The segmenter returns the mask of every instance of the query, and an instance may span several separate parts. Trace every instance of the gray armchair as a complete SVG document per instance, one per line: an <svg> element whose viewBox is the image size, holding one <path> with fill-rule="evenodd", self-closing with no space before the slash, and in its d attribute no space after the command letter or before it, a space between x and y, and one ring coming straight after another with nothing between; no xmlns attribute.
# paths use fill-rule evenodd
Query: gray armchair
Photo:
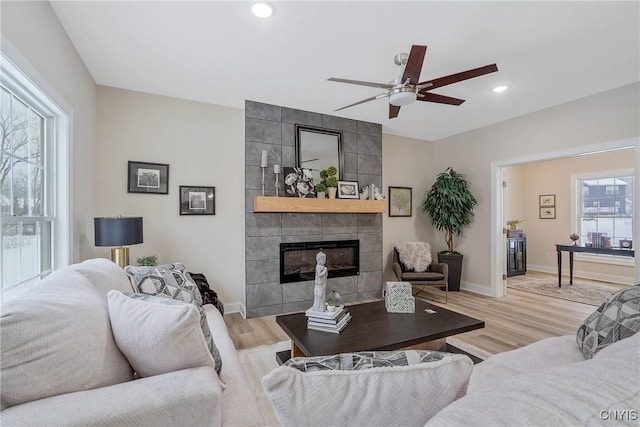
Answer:
<svg viewBox="0 0 640 427"><path fill-rule="evenodd" d="M445 296L444 304L447 304L448 288L448 265L443 263L432 263L425 272L416 272L406 268L400 260L398 251L394 246L393 257L393 272L399 281L408 282L414 287L422 287L414 295L414 296L424 291L424 287L431 286L444 288Z"/></svg>

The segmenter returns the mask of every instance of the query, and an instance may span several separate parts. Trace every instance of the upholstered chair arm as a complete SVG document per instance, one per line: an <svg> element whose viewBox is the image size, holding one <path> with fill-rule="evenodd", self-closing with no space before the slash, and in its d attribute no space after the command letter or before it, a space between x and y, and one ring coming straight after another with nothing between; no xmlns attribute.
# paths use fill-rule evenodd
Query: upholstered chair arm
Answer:
<svg viewBox="0 0 640 427"><path fill-rule="evenodd" d="M397 262L396 261L393 265L393 271L397 279L400 281L402 280L402 276L403 272L401 265Z"/></svg>
<svg viewBox="0 0 640 427"><path fill-rule="evenodd" d="M448 283L448 265L445 263L432 263L430 267L432 272L442 273L444 276Z"/></svg>

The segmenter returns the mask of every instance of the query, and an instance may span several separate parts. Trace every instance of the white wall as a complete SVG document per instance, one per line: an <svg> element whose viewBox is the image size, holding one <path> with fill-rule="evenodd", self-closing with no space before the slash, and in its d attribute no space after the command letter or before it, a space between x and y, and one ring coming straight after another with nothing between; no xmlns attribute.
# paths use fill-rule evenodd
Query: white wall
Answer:
<svg viewBox="0 0 640 427"><path fill-rule="evenodd" d="M471 190L479 201L472 226L465 231L463 237L454 240L457 249L465 255L463 267L463 288L489 293L491 288L492 237L492 162L513 160L512 164L518 163L517 159L539 156L545 153L557 153L629 138L637 138L640 133L640 124L638 118L640 114L640 84L636 83L507 121L436 141L434 150L435 164L451 166L456 170L466 174L471 183Z"/></svg>
<svg viewBox="0 0 640 427"><path fill-rule="evenodd" d="M1 25L3 40L2 50L16 65L58 104L69 108L72 116L72 164L71 168L72 188L72 261L77 262L93 256L93 152L95 143L96 107L96 87L92 78L63 29L48 2L13 2L1 1L0 5Z"/></svg>
<svg viewBox="0 0 640 427"><path fill-rule="evenodd" d="M130 246L130 263L135 264L135 257L156 254L160 263L181 261L185 263L189 271L204 273L224 303L235 311L239 308L233 305L244 301L244 187L242 166L244 162L243 110L100 86L97 88L97 113L99 117L95 155L95 216L142 216L144 223L144 244ZM127 193L127 161L139 161L169 164L169 195ZM179 216L179 185L215 186L215 216ZM108 248L95 248L99 255L109 257Z"/></svg>
<svg viewBox="0 0 640 427"><path fill-rule="evenodd" d="M388 212L383 214L383 261L384 265L383 276L383 281L396 280L391 269L393 248L396 243L402 241L426 241L432 245L432 254L435 260L436 255L433 228L428 217L419 208L425 192L429 189L435 178L434 165L434 144L431 142L392 135L383 134L382 159L383 165L383 179L382 183L385 195L388 199L388 186L412 187L412 217L389 217Z"/></svg>

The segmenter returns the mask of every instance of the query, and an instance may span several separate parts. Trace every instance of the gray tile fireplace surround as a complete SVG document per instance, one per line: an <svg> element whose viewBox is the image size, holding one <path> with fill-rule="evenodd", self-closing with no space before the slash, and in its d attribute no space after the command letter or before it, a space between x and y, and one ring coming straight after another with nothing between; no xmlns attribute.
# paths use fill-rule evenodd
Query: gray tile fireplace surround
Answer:
<svg viewBox="0 0 640 427"><path fill-rule="evenodd" d="M250 101L245 101L245 174L246 204L245 221L246 301L247 317L256 317L306 309L312 306L314 282L309 281L281 284L279 280L279 243L291 242L360 239L360 274L356 276L329 279L327 288L337 290L347 303L381 296L382 282L382 214L253 213L253 197L261 194L261 172L260 163L262 150L270 151L269 166L265 171L267 196L275 196L275 178L272 165L295 166L295 124L338 130L342 132L344 159L343 180L358 181L360 187L373 183L382 189L382 133L381 124L370 123Z"/></svg>

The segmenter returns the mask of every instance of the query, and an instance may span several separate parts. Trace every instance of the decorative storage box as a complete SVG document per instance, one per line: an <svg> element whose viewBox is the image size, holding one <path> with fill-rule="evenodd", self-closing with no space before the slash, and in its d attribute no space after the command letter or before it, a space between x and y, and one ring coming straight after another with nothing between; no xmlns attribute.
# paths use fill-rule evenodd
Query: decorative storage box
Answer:
<svg viewBox="0 0 640 427"><path fill-rule="evenodd" d="M412 295L412 288L410 283L406 282L386 282L385 305L387 312L392 313L415 313L415 299Z"/></svg>

